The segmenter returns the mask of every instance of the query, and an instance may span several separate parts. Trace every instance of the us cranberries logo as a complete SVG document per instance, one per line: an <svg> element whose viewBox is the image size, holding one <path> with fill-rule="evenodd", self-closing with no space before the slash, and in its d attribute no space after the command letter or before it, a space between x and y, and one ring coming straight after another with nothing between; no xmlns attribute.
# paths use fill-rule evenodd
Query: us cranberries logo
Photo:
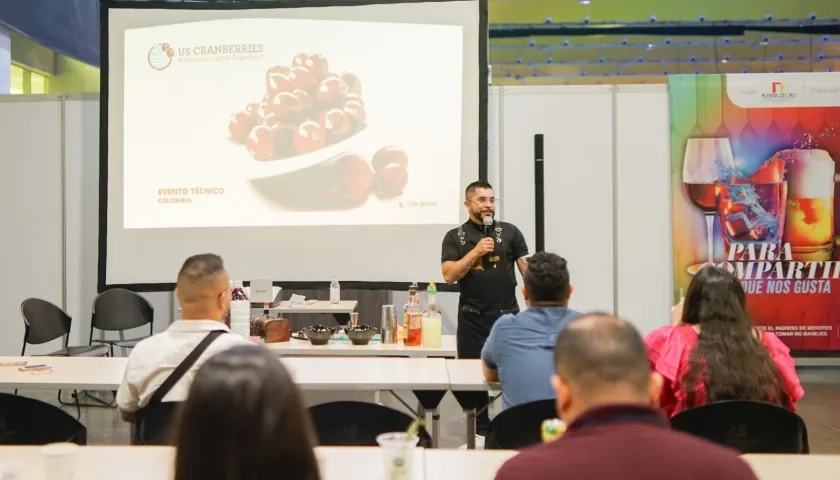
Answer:
<svg viewBox="0 0 840 480"><path fill-rule="evenodd" d="M149 51L147 56L147 60L150 66L154 69L160 71L164 70L170 66L175 53L174 49L167 43L160 43L153 46Z"/></svg>

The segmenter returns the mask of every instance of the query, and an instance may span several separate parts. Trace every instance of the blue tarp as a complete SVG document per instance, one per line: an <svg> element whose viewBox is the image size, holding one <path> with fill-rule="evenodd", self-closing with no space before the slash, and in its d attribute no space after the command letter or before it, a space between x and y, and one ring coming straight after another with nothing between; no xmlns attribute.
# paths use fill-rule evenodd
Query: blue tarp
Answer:
<svg viewBox="0 0 840 480"><path fill-rule="evenodd" d="M99 0L0 0L0 23L57 52L95 66L100 66L99 33Z"/></svg>

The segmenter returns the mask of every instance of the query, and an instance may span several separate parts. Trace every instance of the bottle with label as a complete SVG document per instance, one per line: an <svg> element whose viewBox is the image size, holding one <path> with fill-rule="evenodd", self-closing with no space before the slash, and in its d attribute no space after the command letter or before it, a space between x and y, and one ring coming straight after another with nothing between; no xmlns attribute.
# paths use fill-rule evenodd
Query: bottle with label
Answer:
<svg viewBox="0 0 840 480"><path fill-rule="evenodd" d="M422 346L429 348L440 348L442 341L442 319L437 306L436 297L437 292L435 283L430 283L427 289L427 303L425 312L422 318Z"/></svg>
<svg viewBox="0 0 840 480"><path fill-rule="evenodd" d="M408 314L412 306L412 302L417 294L418 286L416 282L413 282L409 287L409 295L408 302L404 305L403 310L402 323L398 327L398 342L406 342L407 333L409 326L409 319Z"/></svg>
<svg viewBox="0 0 840 480"><path fill-rule="evenodd" d="M230 328L232 333L240 335L244 338L249 339L251 326L250 324L251 314L250 302L244 290L242 281L235 281L232 293L232 298L230 310Z"/></svg>
<svg viewBox="0 0 840 480"><path fill-rule="evenodd" d="M228 310L225 314L223 321L225 325L229 328L230 328L231 322L231 317L230 306ZM229 284L229 289L232 293L234 289L234 281L230 279ZM180 312L180 307L179 309L179 314Z"/></svg>
<svg viewBox="0 0 840 480"><path fill-rule="evenodd" d="M410 295L408 307L406 311L406 324L405 322L406 337L405 346L422 346L422 320L423 314L420 303L417 284L413 283L410 291Z"/></svg>
<svg viewBox="0 0 840 480"><path fill-rule="evenodd" d="M333 278L330 284L330 304L338 304L340 301L340 285L336 277Z"/></svg>

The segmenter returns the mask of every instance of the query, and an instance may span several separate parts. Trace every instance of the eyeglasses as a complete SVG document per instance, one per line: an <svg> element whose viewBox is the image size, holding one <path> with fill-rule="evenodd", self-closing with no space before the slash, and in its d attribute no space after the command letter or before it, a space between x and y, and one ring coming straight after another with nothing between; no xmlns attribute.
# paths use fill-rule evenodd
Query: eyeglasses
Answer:
<svg viewBox="0 0 840 480"><path fill-rule="evenodd" d="M471 200L471 201L476 204L481 205L486 204L495 205L499 199L498 199L494 197L480 197L476 198Z"/></svg>

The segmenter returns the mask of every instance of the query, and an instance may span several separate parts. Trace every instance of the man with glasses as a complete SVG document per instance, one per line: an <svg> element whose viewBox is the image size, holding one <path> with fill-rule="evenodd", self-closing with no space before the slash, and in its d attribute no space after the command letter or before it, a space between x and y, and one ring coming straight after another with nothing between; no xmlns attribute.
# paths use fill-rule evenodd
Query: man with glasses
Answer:
<svg viewBox="0 0 840 480"><path fill-rule="evenodd" d="M460 288L457 334L457 348L459 358L481 358L481 351L494 323L502 314L517 313L519 309L515 294L516 280L514 264L523 274L527 266L528 247L520 230L512 224L494 220L496 200L492 186L484 181L476 181L466 187L464 204L470 214L467 222L449 232L443 237L441 261L444 280L450 285L458 283ZM486 409L476 419L476 430L479 435L484 435L489 425L489 418ZM483 407L488 399L486 392L477 392L476 400L483 395ZM483 224L485 217L493 221L488 225Z"/></svg>

